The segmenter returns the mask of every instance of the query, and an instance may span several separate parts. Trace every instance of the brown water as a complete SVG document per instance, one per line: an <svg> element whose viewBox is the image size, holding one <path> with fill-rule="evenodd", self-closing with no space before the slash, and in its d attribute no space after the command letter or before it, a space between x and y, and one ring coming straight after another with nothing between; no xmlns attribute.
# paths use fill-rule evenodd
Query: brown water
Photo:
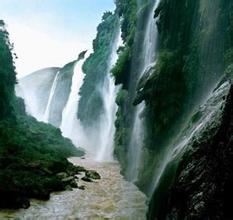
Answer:
<svg viewBox="0 0 233 220"><path fill-rule="evenodd" d="M32 200L30 208L25 210L24 209L16 211L2 211L0 214L0 219L34 220L71 220L75 219L86 220L100 220L104 219L123 220L142 220L146 219L147 206L146 203L146 196L138 190L136 186L124 180L120 173L120 169L118 163L100 163L87 159L83 160L79 158L71 158L70 161L74 163L85 167L88 169L93 169L99 172L102 178L94 183L88 183L83 181L79 181L79 185L83 185L87 188L83 190L76 189L72 191L68 191L52 194L51 199L46 202Z"/></svg>

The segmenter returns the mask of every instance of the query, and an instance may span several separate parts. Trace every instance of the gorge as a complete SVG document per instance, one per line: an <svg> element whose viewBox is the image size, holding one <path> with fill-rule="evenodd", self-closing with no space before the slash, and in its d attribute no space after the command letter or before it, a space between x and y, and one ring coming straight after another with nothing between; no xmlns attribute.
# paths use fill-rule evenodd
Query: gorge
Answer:
<svg viewBox="0 0 233 220"><path fill-rule="evenodd" d="M0 182L16 188L17 200L10 198L9 203L16 202L16 208L29 208L17 210L0 210L0 218L33 219L98 219L161 220L216 219L229 220L233 218L231 211L231 201L233 177L232 131L233 91L232 87L233 59L233 2L225 0L115 0L115 11L104 12L91 48L79 52L78 58L60 67L50 67L39 70L19 79L16 85L15 72L11 45L3 21L1 25L1 57L5 59L5 63L0 72L3 81L0 85L3 91L0 95L0 136L2 148L0 152ZM20 183L30 182L23 174L16 178L5 178L16 169L31 173L33 181L28 187L33 189L30 195L22 196ZM56 177L65 172L77 179L78 188L62 185ZM52 199L45 201L32 200L31 205L19 199L40 199L41 189L48 189ZM101 179L85 181L88 171L95 170L100 174ZM37 187L34 181L39 178L47 181ZM22 151L24 145L32 147L33 153L26 149ZM23 141L9 137L12 132ZM0 187L0 195L5 193L4 187ZM9 208L9 204L5 207L0 199L1 208ZM85 170L74 172L80 166ZM30 163L30 154L35 161ZM71 191L55 192L75 188ZM22 158L17 158L17 154L22 154ZM31 171L25 168L29 164ZM45 162L42 155L46 155ZM42 150L37 146L41 144ZM12 193L10 186L8 192Z"/></svg>

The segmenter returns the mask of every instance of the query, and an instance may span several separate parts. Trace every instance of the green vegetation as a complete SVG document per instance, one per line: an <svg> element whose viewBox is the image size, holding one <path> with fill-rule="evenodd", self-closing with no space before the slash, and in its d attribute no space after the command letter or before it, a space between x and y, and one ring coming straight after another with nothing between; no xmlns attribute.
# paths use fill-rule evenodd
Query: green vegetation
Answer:
<svg viewBox="0 0 233 220"><path fill-rule="evenodd" d="M70 140L63 138L60 130L49 125L37 122L34 118L26 115L24 103L22 99L15 97L14 88L16 81L16 76L12 53L12 45L9 43L8 34L5 29L4 22L0 20L0 75L1 79L0 86L0 171L0 208L12 208L29 207L29 198L48 199L51 191L63 190L71 183L65 183L57 174L61 172L66 172L71 175L75 172L75 167L67 161L66 157L75 156L82 156L83 152L74 147Z"/></svg>
<svg viewBox="0 0 233 220"><path fill-rule="evenodd" d="M64 139L61 135L60 130L48 125L42 123L38 123L35 119L27 116L20 116L15 120L10 118L0 121L0 192L0 208L13 208L28 207L29 203L29 198L45 199L49 199L49 194L53 191L64 190L66 186L56 175L61 172L66 172L70 169L72 169L72 165L65 159L70 156L81 156L82 152L78 151L69 140Z"/></svg>
<svg viewBox="0 0 233 220"><path fill-rule="evenodd" d="M1 59L0 68L0 79L1 77L0 84L0 119L2 119L5 117L12 115L13 107L14 99L15 101L14 94L14 86L16 81L16 77L14 73L15 69L14 65L12 65L13 61L12 53L11 52L13 48L9 41L8 36L8 32L5 30L4 23L1 19L0 21L0 55Z"/></svg>
<svg viewBox="0 0 233 220"><path fill-rule="evenodd" d="M124 170L127 166L127 162L126 158L127 154L127 148L125 147L129 141L129 134L130 130L129 127L124 126L126 125L125 119L126 117L125 112L124 105L128 96L128 91L126 90L121 89L118 93L116 100L117 106L118 104L118 108L117 115L116 113L117 118L115 122L116 132L114 142L115 142L114 153L117 157L121 165L122 170L123 172L126 170Z"/></svg>
<svg viewBox="0 0 233 220"><path fill-rule="evenodd" d="M175 4L170 1L161 1L159 6L155 12L156 16L160 15L158 24L159 30L159 52L156 66L154 72L147 80L141 93L141 99L146 101L147 106L149 130L151 131L151 137L148 139L154 139L149 147L153 148L157 145L162 145L167 138L177 131L179 125L179 121L183 119L205 95L212 90L216 83L224 74L225 65L224 54L229 54L226 50L226 45L229 44L228 32L229 16L227 15L229 7L229 2L223 1L215 2L213 6L195 1L179 0ZM230 73L230 63L226 71ZM153 120L153 125L151 125L151 116ZM221 43L217 42L221 39Z"/></svg>
<svg viewBox="0 0 233 220"><path fill-rule="evenodd" d="M116 80L116 84L123 84L124 88L128 83L128 82L130 75L130 70L131 62L133 51L133 46L135 35L137 19L137 5L135 0L129 0L131 1L123 0L117 0L116 3L117 8L117 12L122 19L121 28L122 34L122 38L125 45L120 51L119 57L117 62L115 66L112 70L113 75L114 75Z"/></svg>
<svg viewBox="0 0 233 220"><path fill-rule="evenodd" d="M103 85L106 74L109 74L109 69L110 55L112 47L113 42L117 33L119 24L119 18L117 15L110 12L107 12L103 15L101 24L98 26L96 39L93 42L93 52L85 62L83 66L83 70L85 74L85 78L80 93L81 97L79 102L79 106L78 117L82 122L85 125L89 126L93 125L102 113L103 111L103 102L102 98L101 89Z"/></svg>
<svg viewBox="0 0 233 220"><path fill-rule="evenodd" d="M133 119L135 108L133 101L135 97L135 93L137 86L138 77L140 73L138 72L142 60L141 53L143 45L142 42L144 38L144 32L146 27L147 13L149 6L149 1L145 0L140 1L132 0L128 1L124 0L120 0L116 1L117 7L116 11L117 11L121 17L122 23L122 36L124 44L124 47L120 48L118 60L112 71L116 81L116 84L120 84L123 86L119 92L117 99L118 108L116 124L115 143L115 154L122 165L122 169L123 173L127 168L127 156L128 146L130 139L130 134L132 130Z"/></svg>
<svg viewBox="0 0 233 220"><path fill-rule="evenodd" d="M225 75L226 72L230 78L232 61L231 56L232 41L230 31L232 27L231 24L232 5L229 1L199 1L177 0L178 1L162 0L154 15L159 16L158 26L159 28L159 52L156 66L154 72L147 80L144 84L143 90L140 91L140 99L146 101L147 107L146 111L147 131L147 136L145 142L145 146L156 155L151 163L155 162L154 168L157 166L156 159L158 155L162 155L166 147L172 147L175 139L189 118L195 108L199 106L201 101L214 89L216 85ZM170 184L172 184L172 177L163 182L165 182L165 191L155 192L151 202L157 206L158 210L154 211L155 206L151 206L150 212L154 212L153 218L159 218L164 219L160 215L165 208L158 206L162 204ZM140 171L144 176L139 182L139 186L145 187L145 181L153 172L145 174L144 170L148 170L145 165ZM171 172L175 173L176 169L168 170L164 172L164 178ZM191 120L196 121L200 115L195 115Z"/></svg>
<svg viewBox="0 0 233 220"><path fill-rule="evenodd" d="M155 11L155 15L158 19L157 24L159 32L158 41L158 51L155 65L149 74L138 80L138 68L142 56L141 51L143 35L145 34L146 15L148 11L148 4L150 1L133 1L118 0L116 3L120 14L125 22L122 26L122 34L125 44L124 48L119 51L119 59L112 71L116 79L117 84L122 84L122 89L118 95L117 102L119 107L117 115L115 142L115 154L121 163L123 172L127 169L127 155L129 140L129 136L131 132L134 112L133 104L136 105L143 101L147 104L143 116L146 122L146 135L143 148L142 161L140 165L139 176L137 184L144 192L147 192L148 187L151 183L151 178L159 164L165 150L177 136L193 111L214 88L219 80L229 78L232 80L233 72L233 15L232 13L233 5L230 1L224 0L216 0L212 1L206 0L201 1L177 0L161 0L159 6ZM192 118L193 121L198 120L199 114Z"/></svg>

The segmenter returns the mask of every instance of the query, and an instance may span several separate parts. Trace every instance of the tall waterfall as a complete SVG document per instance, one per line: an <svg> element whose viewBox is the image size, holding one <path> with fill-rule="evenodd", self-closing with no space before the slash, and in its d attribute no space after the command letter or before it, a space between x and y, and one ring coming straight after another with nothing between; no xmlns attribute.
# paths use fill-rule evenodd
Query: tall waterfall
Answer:
<svg viewBox="0 0 233 220"><path fill-rule="evenodd" d="M49 96L45 111L43 119L44 122L48 123L49 121L49 115L51 107L52 99L53 99L57 84L58 80L58 78L60 71L57 72L52 85Z"/></svg>
<svg viewBox="0 0 233 220"><path fill-rule="evenodd" d="M107 65L106 72L104 69L102 81L98 84L96 86L100 94L103 105L102 114L99 115L94 125L87 128L85 126L77 117L77 113L79 108L80 90L83 84L85 75L82 68L85 60L83 56L85 54L87 58L91 54L90 49L88 54L86 54L86 50L79 54L79 59L68 64L62 68L58 68L58 71L54 73L49 85L46 91L47 91L46 95L41 95L35 94L35 100L47 98L44 102L44 107L41 111L43 115L42 120L47 123L51 123L51 115L59 117L59 123L56 124L61 130L64 136L71 139L74 144L78 147L81 147L96 160L100 162L113 161L114 140L115 130L115 123L117 108L116 99L118 88L115 84L114 78L111 74L111 70L117 61L118 55L118 48L122 45L120 19L118 18L118 22L114 23L115 27L111 38L109 47L108 58L104 61ZM56 104L60 102L61 99L63 105L59 105L59 112ZM40 74L36 74L35 82L40 77ZM68 79L70 83L63 84ZM25 83L24 87L27 91L27 86ZM36 116L32 111L32 116L36 117ZM46 78L43 83L46 84ZM38 91L41 88L39 84ZM29 105L29 106L34 102L30 102Z"/></svg>
<svg viewBox="0 0 233 220"><path fill-rule="evenodd" d="M62 116L62 120L60 128L63 134L63 136L70 138L76 145L78 144L77 137L79 134L78 123L79 123L77 119L76 114L78 107L78 103L80 98L79 91L83 83L84 78L84 74L82 68L83 64L85 60L83 59L77 61L75 67L73 76L72 81L71 91L66 105L63 111Z"/></svg>
<svg viewBox="0 0 233 220"><path fill-rule="evenodd" d="M146 104L142 103L136 107L136 111L134 121L130 142L128 155L129 163L127 173L127 178L131 181L136 182L138 175L138 170L140 166L140 162L143 144L144 136L144 122L140 116L144 109L145 105ZM149 15L146 27L145 35L143 43L143 47L142 56L144 58L140 67L139 74L139 80L143 75L151 66L155 65L156 55L156 48L157 38L158 32L156 23L156 19L154 19L154 12L158 5L160 0L154 1L149 1L152 6Z"/></svg>
<svg viewBox="0 0 233 220"><path fill-rule="evenodd" d="M115 102L118 90L119 89L115 86L115 82L113 76L111 76L111 69L115 64L117 60L118 56L117 50L122 43L120 27L120 23L119 25L115 40L112 46L111 57L110 55L109 62L108 73L106 76L103 87L101 92L103 97L104 107L104 112L100 120L100 127L101 127L99 135L100 143L99 142L100 149L96 157L97 161L112 161L113 159L114 140L115 128L115 122L117 109L117 105Z"/></svg>

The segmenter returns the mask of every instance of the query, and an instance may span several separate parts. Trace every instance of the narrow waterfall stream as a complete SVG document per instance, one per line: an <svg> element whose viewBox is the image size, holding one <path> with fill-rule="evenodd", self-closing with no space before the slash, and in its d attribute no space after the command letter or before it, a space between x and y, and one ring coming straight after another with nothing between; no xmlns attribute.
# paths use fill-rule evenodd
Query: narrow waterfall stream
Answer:
<svg viewBox="0 0 233 220"><path fill-rule="evenodd" d="M52 85L49 96L47 105L45 110L44 117L43 121L47 123L49 122L49 117L50 111L52 100L53 99L57 84L58 78L60 71L57 72Z"/></svg>
<svg viewBox="0 0 233 220"><path fill-rule="evenodd" d="M134 121L130 142L129 147L129 151L128 156L129 164L127 172L127 177L131 182L136 182L138 177L138 171L140 164L140 160L143 146L144 134L144 120L140 116L144 110L145 104L141 103L136 107L136 111ZM143 47L142 56L144 58L139 71L139 80L147 70L149 68L153 65L155 65L156 53L156 45L158 32L156 23L156 19L154 19L154 12L157 7L159 3L159 0L154 1L149 2L152 6L149 15L146 27L145 35L143 43Z"/></svg>
<svg viewBox="0 0 233 220"><path fill-rule="evenodd" d="M100 135L100 146L101 146L96 158L97 161L113 161L113 155L115 127L115 122L117 109L117 105L115 102L118 90L119 89L115 86L115 82L113 76L111 76L111 69L115 64L117 60L118 56L118 52L117 54L118 49L122 44L121 33L120 28L120 24L119 24L115 40L113 44L112 52L109 61L109 66L108 73L105 79L104 84L102 91L102 94L104 102L104 113L101 117L100 122L101 126Z"/></svg>
<svg viewBox="0 0 233 220"><path fill-rule="evenodd" d="M83 64L85 60L83 59L78 61L75 65L74 74L73 74L71 90L67 103L63 111L62 116L62 120L60 128L63 134L63 136L70 138L74 143L76 145L78 144L77 139L77 135L76 133L78 132L77 125L79 123L76 116L77 109L80 96L79 93L80 88L82 85L84 77L84 74L82 68Z"/></svg>

